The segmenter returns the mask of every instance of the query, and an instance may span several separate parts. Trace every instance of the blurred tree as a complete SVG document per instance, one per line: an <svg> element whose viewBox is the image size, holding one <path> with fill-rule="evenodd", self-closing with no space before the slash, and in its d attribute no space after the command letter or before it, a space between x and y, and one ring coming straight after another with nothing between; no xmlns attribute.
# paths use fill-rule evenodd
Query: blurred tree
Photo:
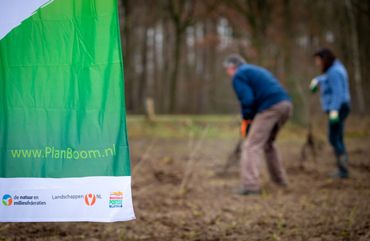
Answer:
<svg viewBox="0 0 370 241"><path fill-rule="evenodd" d="M131 79L130 73L134 72L133 71L131 67L131 61L125 61L127 60L131 60L132 58L131 53L133 52L129 51L131 45L130 38L131 34L130 21L130 17L131 1L129 0L121 0L121 5L123 9L123 11L121 11L123 17L122 21L123 21L122 27L123 25L123 38L122 36L123 44L123 53L125 65L125 78L129 80ZM133 103L134 103L131 84L131 81L125 81L125 89L130 91L126 91L125 96L126 94L126 104L128 109L133 109Z"/></svg>
<svg viewBox="0 0 370 241"><path fill-rule="evenodd" d="M224 3L235 10L237 13L241 14L246 22L250 28L250 37L253 47L255 47L258 55L258 59L261 64L264 57L263 51L266 46L265 44L266 38L266 32L269 24L271 20L271 11L273 7L271 0L224 0Z"/></svg>
<svg viewBox="0 0 370 241"><path fill-rule="evenodd" d="M365 111L365 102L364 98L362 81L361 72L360 55L359 51L358 31L356 23L354 10L352 2L352 0L344 0L348 16L348 20L351 32L350 34L351 36L351 47L353 55L352 54L352 59L355 84L357 95L356 94L358 105L359 110L362 115Z"/></svg>
<svg viewBox="0 0 370 241"><path fill-rule="evenodd" d="M166 0L165 6L167 7L169 16L175 30L174 33L174 49L173 58L174 64L172 72L170 79L170 92L169 99L170 103L169 110L170 113L174 113L176 111L176 107L177 99L176 99L178 75L179 69L179 65L182 51L182 47L181 43L183 40L184 34L187 28L195 22L194 16L194 12L196 1L194 0L184 0L180 1L172 0Z"/></svg>
<svg viewBox="0 0 370 241"><path fill-rule="evenodd" d="M249 62L263 65L272 71L288 89L296 106L295 119L303 124L313 113L321 111L317 100L312 102L313 108L309 108L310 101L307 86L309 79L319 73L313 63L312 53L318 48L326 46L332 48L348 68L349 72L354 113L369 112L370 102L370 95L366 95L365 90L370 88L370 1L360 0L323 1L317 0L193 0L120 0L121 8L126 87L127 109L129 113L144 113L144 103L146 98L152 98L158 114L165 113L187 113L196 114L219 113L238 113L238 104L222 67L222 60L230 53L237 52L245 56Z"/></svg>

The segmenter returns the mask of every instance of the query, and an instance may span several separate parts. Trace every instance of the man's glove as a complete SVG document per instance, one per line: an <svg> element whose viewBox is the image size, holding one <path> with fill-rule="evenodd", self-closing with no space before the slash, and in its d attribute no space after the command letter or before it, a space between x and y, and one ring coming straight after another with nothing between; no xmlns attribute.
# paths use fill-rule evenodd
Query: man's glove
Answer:
<svg viewBox="0 0 370 241"><path fill-rule="evenodd" d="M329 113L329 119L330 123L334 124L339 122L339 115L338 111L334 110L331 110Z"/></svg>
<svg viewBox="0 0 370 241"><path fill-rule="evenodd" d="M313 93L317 92L319 84L319 81L315 78L311 80L310 85L309 87L312 93Z"/></svg>
<svg viewBox="0 0 370 241"><path fill-rule="evenodd" d="M240 129L241 137L244 138L247 136L251 126L252 122L252 120L246 120L244 118L241 124Z"/></svg>

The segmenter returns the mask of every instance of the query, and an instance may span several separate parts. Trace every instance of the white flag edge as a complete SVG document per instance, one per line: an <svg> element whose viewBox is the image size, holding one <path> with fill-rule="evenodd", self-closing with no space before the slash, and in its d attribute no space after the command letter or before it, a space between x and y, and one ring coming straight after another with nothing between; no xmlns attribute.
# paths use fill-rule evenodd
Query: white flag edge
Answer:
<svg viewBox="0 0 370 241"><path fill-rule="evenodd" d="M25 20L32 16L38 9L50 4L54 0L26 0L28 1L22 0L0 0L0 40L2 39L15 28L21 24Z"/></svg>

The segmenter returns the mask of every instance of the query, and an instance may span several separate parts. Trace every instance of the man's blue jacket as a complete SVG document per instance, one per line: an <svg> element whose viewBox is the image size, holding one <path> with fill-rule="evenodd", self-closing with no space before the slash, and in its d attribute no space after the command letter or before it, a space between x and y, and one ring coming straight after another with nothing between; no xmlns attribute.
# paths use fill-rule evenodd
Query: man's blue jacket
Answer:
<svg viewBox="0 0 370 241"><path fill-rule="evenodd" d="M249 64L244 64L239 66L232 80L233 87L236 93L241 104L241 109L242 115L244 119L253 119L255 115L261 112L282 101L287 100L291 101L287 93L274 76L267 70L261 67Z"/></svg>
<svg viewBox="0 0 370 241"><path fill-rule="evenodd" d="M350 104L350 96L348 80L348 75L346 70L342 63L337 59L333 64L324 74L315 78L318 80L320 86L321 100L322 109L326 112L333 110L339 111L342 104Z"/></svg>

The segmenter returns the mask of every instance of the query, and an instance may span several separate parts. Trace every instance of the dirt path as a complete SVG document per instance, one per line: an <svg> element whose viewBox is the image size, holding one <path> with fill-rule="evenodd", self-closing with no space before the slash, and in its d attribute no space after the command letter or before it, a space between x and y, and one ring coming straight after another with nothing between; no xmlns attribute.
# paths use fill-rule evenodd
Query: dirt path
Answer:
<svg viewBox="0 0 370 241"><path fill-rule="evenodd" d="M132 156L135 175L133 183L134 202L137 220L132 222L108 224L84 223L70 223L58 224L54 223L28 224L0 224L0 240L171 240L316 240L370 240L370 138L351 138L348 142L351 159L351 179L343 181L334 181L326 177L327 173L332 169L334 161L328 146L322 150L317 165L310 161L303 172L298 167L298 152L302 143L296 140L283 139L278 143L285 161L290 181L290 187L286 190L276 187L268 180L265 167L261 167L263 171L263 195L250 197L238 196L231 193L232 189L238 185L238 166L233 166L226 176L220 178L214 173L222 164L235 143L228 139L205 139L199 152L195 153L192 170L186 192L180 192L180 187L188 161L189 154L195 146L185 139L172 140L166 139L144 140L137 138L131 140ZM152 144L145 157L140 156ZM139 157L142 163L135 169Z"/></svg>

